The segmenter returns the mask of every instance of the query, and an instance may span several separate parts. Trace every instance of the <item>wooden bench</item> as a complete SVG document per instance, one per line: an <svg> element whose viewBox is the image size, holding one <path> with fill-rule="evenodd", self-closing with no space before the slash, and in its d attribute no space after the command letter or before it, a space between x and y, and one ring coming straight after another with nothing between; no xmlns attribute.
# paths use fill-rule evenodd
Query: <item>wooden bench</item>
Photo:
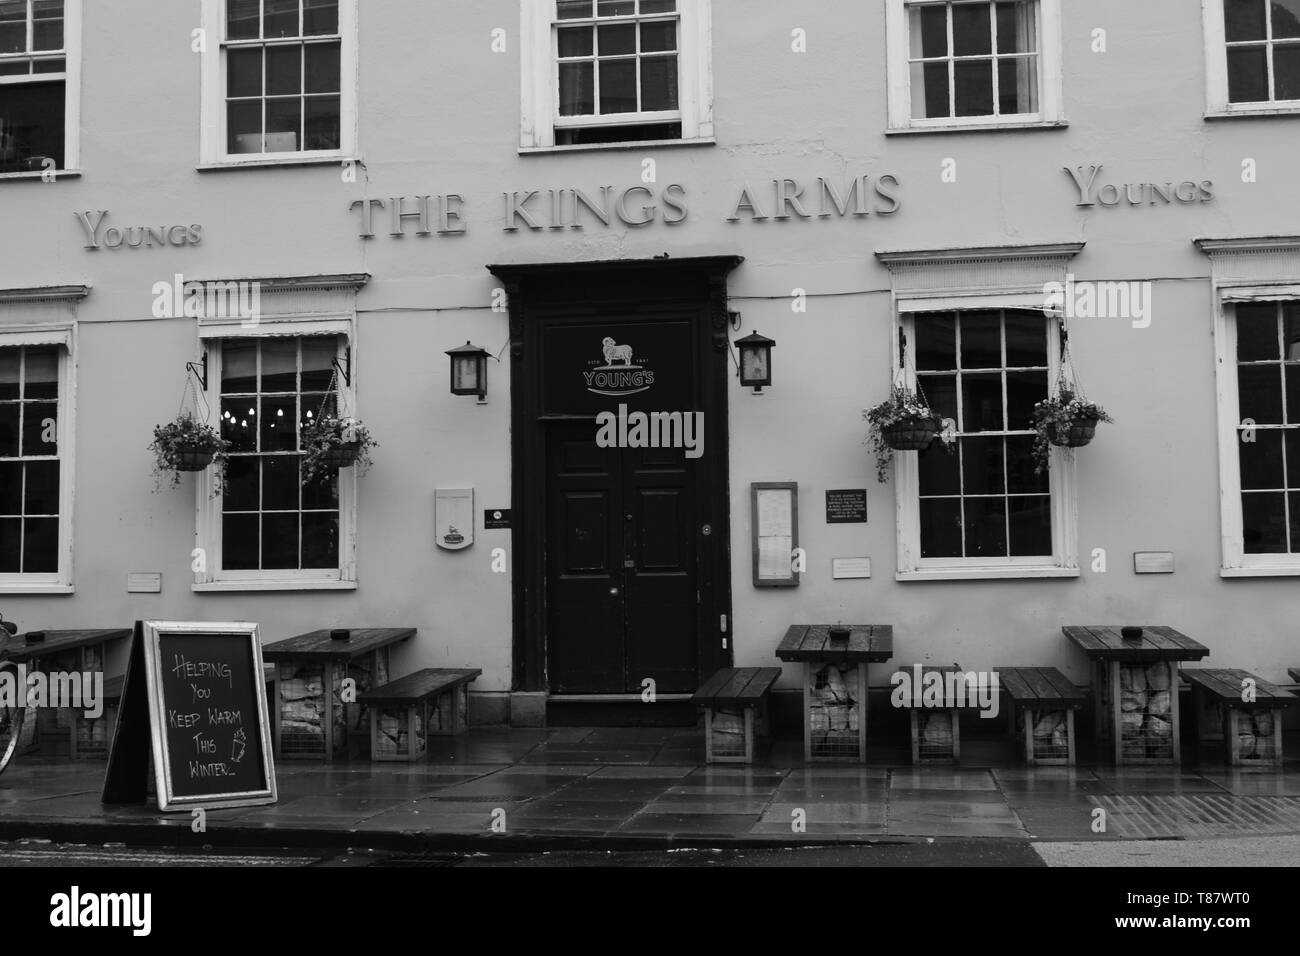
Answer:
<svg viewBox="0 0 1300 956"><path fill-rule="evenodd" d="M755 729L760 733L766 733L766 709L769 692L781 673L781 668L739 668L730 667L720 669L709 678L692 697L692 702L705 710L706 763L753 763Z"/></svg>
<svg viewBox="0 0 1300 956"><path fill-rule="evenodd" d="M428 735L453 735L465 731L468 684L481 675L481 669L448 669L426 668L358 695L357 702L369 706L371 738L371 759L377 761L414 761L426 755Z"/></svg>
<svg viewBox="0 0 1300 956"><path fill-rule="evenodd" d="M1026 764L1074 765L1075 760L1075 737L1074 712L1085 705L1087 698L1085 693L1074 685L1055 667L1005 667L996 669L1001 687L1011 702L1011 727L1022 734Z"/></svg>
<svg viewBox="0 0 1300 956"><path fill-rule="evenodd" d="M1283 761L1282 728L1279 710L1296 701L1294 695L1241 669L1193 668L1181 672L1192 688L1199 740L1214 739L1202 728L1215 709L1226 741L1229 764L1233 766L1270 764L1279 769Z"/></svg>

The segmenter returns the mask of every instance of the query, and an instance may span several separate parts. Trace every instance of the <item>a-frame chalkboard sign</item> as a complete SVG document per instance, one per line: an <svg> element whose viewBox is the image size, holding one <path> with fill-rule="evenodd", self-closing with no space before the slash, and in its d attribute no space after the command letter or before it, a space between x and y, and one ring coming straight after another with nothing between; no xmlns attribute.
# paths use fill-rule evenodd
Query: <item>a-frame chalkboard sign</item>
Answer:
<svg viewBox="0 0 1300 956"><path fill-rule="evenodd" d="M151 754L159 810L172 811L195 807L222 808L274 803L277 798L269 719L264 691L260 637L256 623L136 622L102 796L104 804L146 803Z"/></svg>

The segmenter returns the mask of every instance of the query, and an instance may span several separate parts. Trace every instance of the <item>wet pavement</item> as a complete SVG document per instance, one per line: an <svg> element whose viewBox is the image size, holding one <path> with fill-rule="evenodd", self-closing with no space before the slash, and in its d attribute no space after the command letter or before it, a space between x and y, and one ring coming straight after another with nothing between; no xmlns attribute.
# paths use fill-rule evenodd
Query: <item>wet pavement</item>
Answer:
<svg viewBox="0 0 1300 956"><path fill-rule="evenodd" d="M870 751L867 765L804 765L799 741L777 740L753 767L704 765L700 732L678 728L558 728L549 730L475 729L462 737L431 740L430 761L413 764L278 762L279 802L274 806L207 811L205 832L193 833L191 813L161 814L152 807L104 807L99 800L105 763L19 757L0 778L0 837L141 843L305 846L430 847L514 846L528 848L708 846L754 847L821 844L920 843L930 839L1094 842L1300 834L1300 763L1290 761L1283 772L1231 771L1209 757L1190 766L1117 770L1106 765L1030 769L1017 764L1014 745L1004 740L963 741L962 765L910 767L899 750Z"/></svg>

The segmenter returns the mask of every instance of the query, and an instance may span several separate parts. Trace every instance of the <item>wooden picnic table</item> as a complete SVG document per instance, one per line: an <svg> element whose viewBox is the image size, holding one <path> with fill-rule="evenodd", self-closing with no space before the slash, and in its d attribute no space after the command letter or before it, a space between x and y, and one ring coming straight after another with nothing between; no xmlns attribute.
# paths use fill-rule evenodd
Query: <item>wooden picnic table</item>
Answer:
<svg viewBox="0 0 1300 956"><path fill-rule="evenodd" d="M108 644L132 636L132 627L49 630L44 632L44 640L32 641L29 636L38 632L30 631L11 637L0 651L0 658L28 665L34 670L47 674L56 671L104 675ZM34 730L28 749L38 748L43 755L74 758L106 755L109 741L109 722L103 716L93 719L85 717L82 710L70 707L40 708L35 721L30 723Z"/></svg>
<svg viewBox="0 0 1300 956"><path fill-rule="evenodd" d="M367 707L353 700L342 700L343 681L352 679L358 694L387 683L390 677L389 655L392 645L414 637L418 630L413 627L388 628L350 628L347 640L335 640L330 629L318 629L263 646L263 661L277 665L275 693L280 705L274 709L276 754L281 757L331 760L346 754L350 736L364 753L370 746Z"/></svg>
<svg viewBox="0 0 1300 956"><path fill-rule="evenodd" d="M806 761L865 761L867 713L867 664L887 662L893 656L893 628L889 625L839 625L851 629L847 641L831 640L830 625L791 625L777 648L776 656L783 661L803 664L804 720L804 747Z"/></svg>
<svg viewBox="0 0 1300 956"><path fill-rule="evenodd" d="M1063 626L1063 634L1086 654L1091 662L1095 734L1098 741L1111 738L1116 764L1178 764L1180 760L1179 662L1202 659L1210 654L1209 648L1170 627L1142 625L1142 635L1133 641L1123 638L1120 626L1111 625Z"/></svg>

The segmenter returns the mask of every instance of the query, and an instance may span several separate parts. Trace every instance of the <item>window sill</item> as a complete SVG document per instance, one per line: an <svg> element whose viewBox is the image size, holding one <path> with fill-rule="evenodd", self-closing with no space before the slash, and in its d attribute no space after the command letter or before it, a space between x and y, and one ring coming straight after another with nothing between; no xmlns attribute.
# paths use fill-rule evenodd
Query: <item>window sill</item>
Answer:
<svg viewBox="0 0 1300 956"><path fill-rule="evenodd" d="M704 137L694 139L650 140L623 142L563 145L536 147L521 147L517 150L520 155L525 155L612 150L630 150L673 147L708 146L716 145L716 137Z"/></svg>
<svg viewBox="0 0 1300 956"><path fill-rule="evenodd" d="M29 594L34 595L45 595L68 594L74 593L74 586L70 584L37 584L9 583L0 585L0 594L17 595Z"/></svg>
<svg viewBox="0 0 1300 956"><path fill-rule="evenodd" d="M323 580L225 580L191 584L192 592L202 593L273 591L323 591L328 590L349 591L357 589L357 583L353 581Z"/></svg>
<svg viewBox="0 0 1300 956"><path fill-rule="evenodd" d="M885 130L885 136L964 133L1065 129L1070 125L1066 120L1015 122L979 124L962 124L889 128Z"/></svg>
<svg viewBox="0 0 1300 956"><path fill-rule="evenodd" d="M1077 578L1081 576L1079 568L1067 568L1056 566L1026 566L1011 567L955 568L939 568L897 572L895 576L896 581L907 582L968 580L1025 579L1048 579Z"/></svg>
<svg viewBox="0 0 1300 956"><path fill-rule="evenodd" d="M1219 575L1223 578L1279 577L1292 576L1300 576L1300 564L1291 566L1270 566L1221 568Z"/></svg>
<svg viewBox="0 0 1300 956"><path fill-rule="evenodd" d="M83 173L78 169L72 169L66 170L56 169L48 171L44 170L0 173L0 181L7 180L42 180L51 172L55 181L65 178L79 178Z"/></svg>
<svg viewBox="0 0 1300 956"><path fill-rule="evenodd" d="M330 155L328 156L312 156L265 158L251 158L244 160L224 160L200 164L195 168L199 172L216 172L252 168L275 167L293 167L323 165L341 165L349 163L361 163L360 157L347 155Z"/></svg>
<svg viewBox="0 0 1300 956"><path fill-rule="evenodd" d="M1289 106L1285 107L1271 106L1252 107L1246 108L1208 111L1204 115L1205 120L1211 120L1260 117L1287 116L1295 117L1300 115L1300 106Z"/></svg>

